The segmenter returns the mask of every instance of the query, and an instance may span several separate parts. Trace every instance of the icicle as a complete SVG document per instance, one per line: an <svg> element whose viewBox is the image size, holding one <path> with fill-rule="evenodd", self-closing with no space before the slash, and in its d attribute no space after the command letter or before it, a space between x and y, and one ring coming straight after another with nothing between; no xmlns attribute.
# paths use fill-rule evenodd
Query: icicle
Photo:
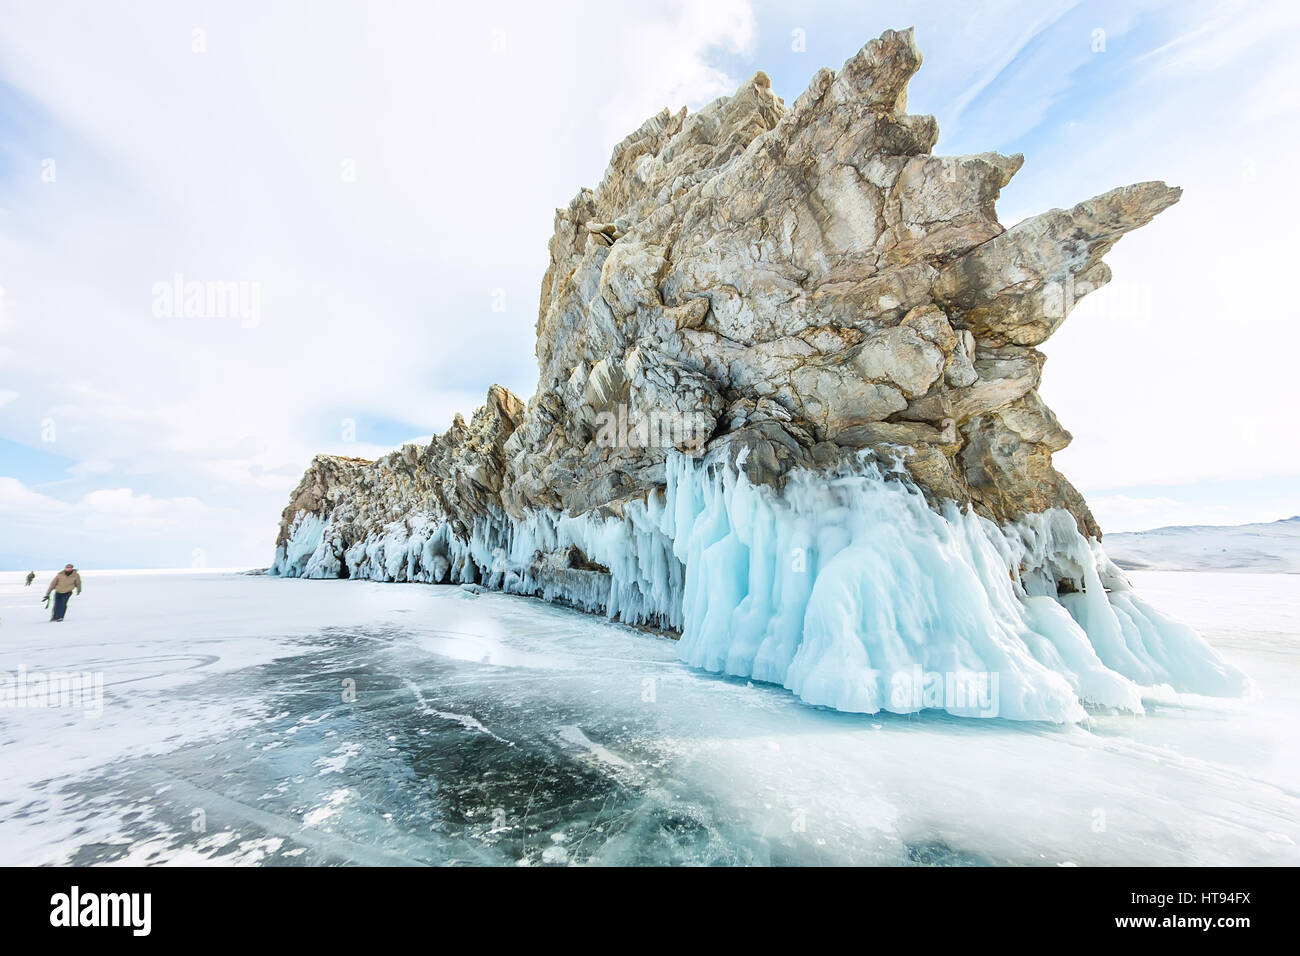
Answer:
<svg viewBox="0 0 1300 956"><path fill-rule="evenodd" d="M665 492L627 505L622 518L535 511L519 521L499 511L477 517L465 540L434 515L415 514L355 543L342 554L328 519L301 513L277 554L272 574L313 577L347 576L380 580L472 582L513 593L534 594L634 624L651 624L681 630L680 659L696 667L783 685L808 702L856 712L942 710L958 715L1069 722L1084 718L1083 702L1141 712L1142 688L1165 684L1176 691L1231 696L1248 692L1249 679L1225 662L1190 628L1164 617L1136 596L1097 543L1082 538L1068 512L1050 511L1002 528L950 502L937 512L907 479L866 457L852 474L791 473L782 493L751 485L740 470L708 468L682 455L668 460ZM587 560L581 568L562 563L575 549Z"/></svg>

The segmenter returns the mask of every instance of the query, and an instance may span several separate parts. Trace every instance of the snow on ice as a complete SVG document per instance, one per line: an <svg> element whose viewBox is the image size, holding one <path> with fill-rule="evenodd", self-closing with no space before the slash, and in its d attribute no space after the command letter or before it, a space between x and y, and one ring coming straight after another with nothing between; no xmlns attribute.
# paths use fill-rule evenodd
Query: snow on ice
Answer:
<svg viewBox="0 0 1300 956"><path fill-rule="evenodd" d="M1096 708L1079 724L958 719L944 713L859 715L808 706L780 687L684 666L678 641L554 605L480 589L206 573L175 574L90 572L66 622L55 626L19 573L0 574L0 670L101 672L105 702L97 718L76 707L0 708L0 863L589 864L832 864L1255 865L1300 863L1300 754L1294 575L1137 572L1142 590L1198 626L1232 664L1257 676L1262 696L1248 701L1144 691L1145 714Z"/></svg>

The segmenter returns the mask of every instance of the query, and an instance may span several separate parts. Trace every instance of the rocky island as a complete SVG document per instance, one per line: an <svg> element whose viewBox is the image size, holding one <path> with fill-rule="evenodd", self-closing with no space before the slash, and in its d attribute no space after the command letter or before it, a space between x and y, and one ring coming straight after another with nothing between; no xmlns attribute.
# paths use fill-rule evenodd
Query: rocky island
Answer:
<svg viewBox="0 0 1300 956"><path fill-rule="evenodd" d="M789 107L761 73L697 113L661 111L615 147L604 179L557 211L537 323L538 388L528 403L493 385L482 408L424 446L410 444L376 461L318 455L283 511L273 575L471 584L542 598L680 635L680 658L694 666L783 685L808 702L855 712L941 710L960 715L1060 721L1082 720L1085 704L1141 711L1148 688L1224 696L1246 693L1250 682L1195 634L1145 603L1106 556L1089 506L1051 462L1071 438L1037 394L1045 357L1037 350L1081 299L1111 278L1103 257L1118 239L1178 201L1180 190L1155 181L1126 186L1004 229L994 202L1024 161L1021 155L934 156L935 118L906 113L907 82L922 64L911 31L887 31L835 71L823 68Z"/></svg>

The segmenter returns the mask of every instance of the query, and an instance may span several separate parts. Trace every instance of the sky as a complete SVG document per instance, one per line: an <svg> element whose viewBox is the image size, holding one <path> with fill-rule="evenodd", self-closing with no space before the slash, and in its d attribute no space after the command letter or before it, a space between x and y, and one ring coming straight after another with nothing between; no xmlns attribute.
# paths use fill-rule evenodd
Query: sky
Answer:
<svg viewBox="0 0 1300 956"><path fill-rule="evenodd" d="M600 178L614 144L663 106L699 108L762 69L789 104L822 66L836 67L884 29L913 26L926 62L911 84L907 109L939 119L938 153L1023 152L1027 160L998 203L1004 225L1129 183L1158 178L1185 188L1182 201L1108 254L1115 280L1083 301L1043 349L1048 357L1041 393L1075 439L1055 462L1088 498L1105 531L1272 520L1300 512L1300 452L1293 437L1300 310L1281 279L1294 273L1289 215L1300 206L1294 164L1300 133L1300 4L1199 2L669 2L427 3L0 0L0 569L268 565L280 513L314 453L373 456L444 431L457 411L469 415L496 382L526 397L535 391L534 326L555 209ZM197 310L169 290L196 281L215 294Z"/></svg>

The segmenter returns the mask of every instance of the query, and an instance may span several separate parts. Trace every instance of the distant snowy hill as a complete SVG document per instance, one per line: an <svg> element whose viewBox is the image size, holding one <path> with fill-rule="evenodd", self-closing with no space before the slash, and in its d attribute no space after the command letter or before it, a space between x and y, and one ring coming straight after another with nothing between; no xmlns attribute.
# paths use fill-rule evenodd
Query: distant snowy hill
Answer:
<svg viewBox="0 0 1300 956"><path fill-rule="evenodd" d="M1184 526L1166 527L1143 532L1111 534L1104 537L1105 550L1120 567L1128 569L1243 571L1300 573L1300 515L1278 521L1234 526Z"/></svg>

